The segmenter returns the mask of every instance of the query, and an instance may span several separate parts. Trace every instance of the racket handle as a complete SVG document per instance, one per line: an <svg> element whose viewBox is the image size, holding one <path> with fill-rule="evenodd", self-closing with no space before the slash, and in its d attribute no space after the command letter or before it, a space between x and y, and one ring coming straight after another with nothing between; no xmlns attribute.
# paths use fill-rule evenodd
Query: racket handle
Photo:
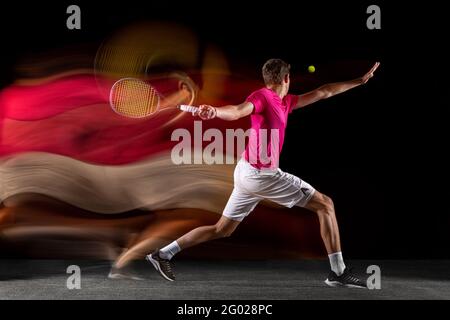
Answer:
<svg viewBox="0 0 450 320"><path fill-rule="evenodd" d="M198 109L199 108L194 106L188 105L179 105L178 108L182 111L186 112L190 112L194 114Z"/></svg>

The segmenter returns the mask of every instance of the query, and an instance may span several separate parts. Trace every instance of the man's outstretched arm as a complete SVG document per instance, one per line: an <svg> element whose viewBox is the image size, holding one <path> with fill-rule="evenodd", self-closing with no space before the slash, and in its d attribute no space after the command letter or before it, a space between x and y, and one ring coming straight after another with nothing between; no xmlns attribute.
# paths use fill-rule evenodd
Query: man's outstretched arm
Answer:
<svg viewBox="0 0 450 320"><path fill-rule="evenodd" d="M233 121L242 118L251 114L253 110L253 104L249 102L245 102L238 105L229 105L218 108L212 107L208 105L201 105L197 114L200 118L204 120L208 120L216 117L228 121Z"/></svg>
<svg viewBox="0 0 450 320"><path fill-rule="evenodd" d="M363 76L352 80L334 83L329 83L322 86L312 91L306 93L299 96L298 102L294 108L295 109L301 108L320 100L325 99L344 92L348 90L356 87L366 83L371 78L372 78L374 73L380 64L379 62L376 62L372 68Z"/></svg>

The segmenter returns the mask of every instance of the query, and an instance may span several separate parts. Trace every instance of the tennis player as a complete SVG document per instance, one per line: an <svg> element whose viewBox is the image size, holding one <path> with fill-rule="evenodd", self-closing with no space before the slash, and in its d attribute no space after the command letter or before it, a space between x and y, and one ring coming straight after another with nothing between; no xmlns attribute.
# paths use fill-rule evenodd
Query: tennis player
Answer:
<svg viewBox="0 0 450 320"><path fill-rule="evenodd" d="M216 118L231 121L251 115L251 132L248 143L242 157L235 168L234 177L234 188L221 217L216 224L199 227L192 230L166 246L145 257L165 279L171 281L175 279L170 261L179 251L206 241L230 236L245 217L250 214L261 200L266 199L287 207L300 206L316 213L319 219L321 235L328 254L331 270L325 283L330 286L358 287L363 289L367 285L355 276L345 265L341 248L338 225L332 198L316 190L309 184L301 179L278 168L279 158L283 143L288 116L292 111L341 93L366 83L371 78L378 67L378 62L362 77L348 81L326 84L314 90L299 96L288 94L290 83L290 65L279 59L269 59L261 69L266 86L250 94L246 101L238 105L230 105L217 108L207 105L200 106L198 116L204 120ZM259 134L265 130L265 134Z"/></svg>

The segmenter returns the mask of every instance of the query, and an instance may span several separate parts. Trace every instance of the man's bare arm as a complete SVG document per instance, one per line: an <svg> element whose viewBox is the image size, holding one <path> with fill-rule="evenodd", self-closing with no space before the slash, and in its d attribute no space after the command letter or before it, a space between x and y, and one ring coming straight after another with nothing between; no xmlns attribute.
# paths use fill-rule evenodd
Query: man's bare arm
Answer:
<svg viewBox="0 0 450 320"><path fill-rule="evenodd" d="M333 83L326 84L312 91L306 93L299 96L298 102L294 109L298 109L311 104L320 100L325 99L344 92L351 89L366 83L371 78L372 78L375 71L381 63L377 62L364 76L348 81Z"/></svg>
<svg viewBox="0 0 450 320"><path fill-rule="evenodd" d="M212 119L217 117L223 120L230 121L234 121L251 114L253 110L253 104L249 102L245 102L238 105L229 105L218 108L213 107L208 105L201 105L197 114L201 119L206 120Z"/></svg>

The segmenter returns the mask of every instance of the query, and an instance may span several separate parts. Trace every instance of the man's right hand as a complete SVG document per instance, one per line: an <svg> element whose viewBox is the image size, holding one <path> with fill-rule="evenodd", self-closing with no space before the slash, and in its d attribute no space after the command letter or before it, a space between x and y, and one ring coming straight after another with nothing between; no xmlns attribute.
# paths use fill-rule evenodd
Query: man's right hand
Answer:
<svg viewBox="0 0 450 320"><path fill-rule="evenodd" d="M209 120L215 118L217 114L217 109L209 105L200 105L198 111L193 115L195 115L199 116L202 120Z"/></svg>

